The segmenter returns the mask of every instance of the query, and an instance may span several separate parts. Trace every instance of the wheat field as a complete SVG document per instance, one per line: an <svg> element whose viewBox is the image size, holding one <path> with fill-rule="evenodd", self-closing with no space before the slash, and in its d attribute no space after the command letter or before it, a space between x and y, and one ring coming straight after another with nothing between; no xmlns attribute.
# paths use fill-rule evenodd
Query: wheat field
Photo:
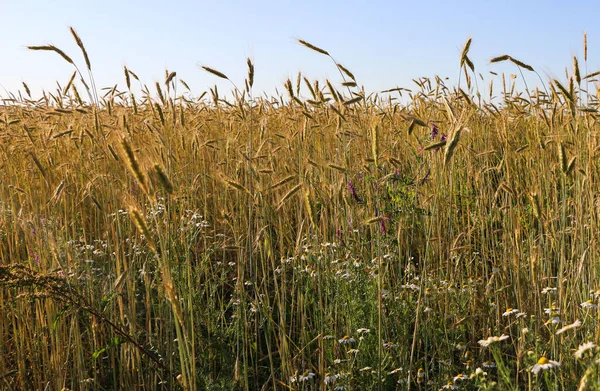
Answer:
<svg viewBox="0 0 600 391"><path fill-rule="evenodd" d="M8 390L433 390L599 390L600 288L600 177L599 72L587 73L587 38L581 67L575 57L564 80L550 79L531 89L524 76L539 76L533 67L508 55L493 57L491 63L510 63L515 74L480 76L469 56L470 39L456 62L461 75L457 86L446 85L441 77L415 79L415 86L368 95L357 77L324 49L299 39L308 56L328 56L340 79L318 83L299 74L285 83L279 96L254 96L254 64L247 60L248 76L224 96L214 87L194 98L178 73L167 71L164 80L147 86L128 68L115 88L97 89L86 47L72 28L82 62L52 45L28 47L43 56L60 55L74 72L65 85L34 99L26 83L0 106L0 388ZM217 79L230 79L217 68L201 67Z"/></svg>

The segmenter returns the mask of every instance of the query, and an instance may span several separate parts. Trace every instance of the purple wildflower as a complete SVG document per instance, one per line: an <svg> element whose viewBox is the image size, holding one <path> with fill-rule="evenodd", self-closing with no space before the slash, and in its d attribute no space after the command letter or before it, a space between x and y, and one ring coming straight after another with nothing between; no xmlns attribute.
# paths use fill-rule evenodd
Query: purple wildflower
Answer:
<svg viewBox="0 0 600 391"><path fill-rule="evenodd" d="M431 139L433 140L438 137L439 130L435 124L432 124L431 127Z"/></svg>
<svg viewBox="0 0 600 391"><path fill-rule="evenodd" d="M35 262L36 266L39 266L40 264L39 259L39 255L30 250L30 256Z"/></svg>
<svg viewBox="0 0 600 391"><path fill-rule="evenodd" d="M380 228L383 235L385 235L387 234L387 230L385 226L384 220L382 218L379 222Z"/></svg>
<svg viewBox="0 0 600 391"><path fill-rule="evenodd" d="M348 181L348 184L350 192L352 196L357 202L361 202L361 200L357 194L357 193L353 184L351 181Z"/></svg>
<svg viewBox="0 0 600 391"><path fill-rule="evenodd" d="M440 140L441 142L445 142L447 138L447 135L444 133L442 133ZM438 147L437 149L436 147L436 152L439 151L440 147Z"/></svg>
<svg viewBox="0 0 600 391"><path fill-rule="evenodd" d="M431 169L428 169L428 170L424 177L419 181L419 185L423 185L427 180L430 174Z"/></svg>
<svg viewBox="0 0 600 391"><path fill-rule="evenodd" d="M377 194L379 191L379 186L377 182L375 180L372 184L373 188L373 189Z"/></svg>
<svg viewBox="0 0 600 391"><path fill-rule="evenodd" d="M379 221L379 225L382 233L383 235L387 234L387 231L384 220L386 220L386 218L387 217L383 216L382 217ZM379 210L376 207L375 209L375 215L376 217L380 216Z"/></svg>
<svg viewBox="0 0 600 391"><path fill-rule="evenodd" d="M343 238L343 234L342 230L338 229L337 228L336 233L337 238L342 246L345 246L345 243Z"/></svg>

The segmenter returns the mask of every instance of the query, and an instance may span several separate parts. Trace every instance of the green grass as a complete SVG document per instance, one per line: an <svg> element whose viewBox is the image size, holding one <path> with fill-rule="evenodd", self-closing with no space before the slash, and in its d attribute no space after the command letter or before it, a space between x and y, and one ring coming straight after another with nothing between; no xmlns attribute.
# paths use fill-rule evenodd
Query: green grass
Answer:
<svg viewBox="0 0 600 391"><path fill-rule="evenodd" d="M597 348L591 347L578 358L573 353L585 342L599 343L600 258L597 239L600 232L599 131L595 77L580 77L578 68L567 82L550 81L535 92L520 84L523 75L505 79L499 96L487 101L478 94L467 45L460 58L461 87L445 86L441 79L418 79L418 89L403 93L405 102L389 99L400 92L365 96L358 79L334 60L345 86L331 81L324 85L299 77L286 83L287 97L252 98L253 65L241 91L235 86L234 98L219 97L216 87L199 99L176 93L177 75L167 72L166 83L156 83L156 99L146 86L142 98L130 92L132 72L126 70L126 87L98 97L90 72L87 91L93 104L83 102L73 83L37 101L20 94L0 111L0 383L2 389L43 390L175 389L422 390L453 386L469 390L525 390L600 389ZM513 61L517 71L530 71L527 65L506 55L493 61ZM330 53L302 41L315 55ZM578 320L580 325L557 334L558 330ZM203 68L217 77L228 78L214 68ZM487 347L479 341L504 336Z"/></svg>

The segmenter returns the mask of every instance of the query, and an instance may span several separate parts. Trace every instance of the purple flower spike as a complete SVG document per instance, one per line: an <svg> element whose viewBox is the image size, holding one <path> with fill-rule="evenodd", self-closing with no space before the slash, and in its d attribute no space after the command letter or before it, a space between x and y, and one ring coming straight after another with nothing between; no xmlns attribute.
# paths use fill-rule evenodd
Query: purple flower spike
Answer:
<svg viewBox="0 0 600 391"><path fill-rule="evenodd" d="M440 141L447 141L445 140L449 137L445 134L447 133L442 133L442 137L440 137ZM436 152L440 150L441 147L437 147L435 150Z"/></svg>
<svg viewBox="0 0 600 391"><path fill-rule="evenodd" d="M445 142L447 138L447 135L444 133L442 133L440 140L441 142ZM436 152L440 150L440 147L438 147L437 149L436 147Z"/></svg>
<svg viewBox="0 0 600 391"><path fill-rule="evenodd" d="M387 230L385 226L384 220L380 220L379 223L382 234L385 235L387 234Z"/></svg>
<svg viewBox="0 0 600 391"><path fill-rule="evenodd" d="M431 169L428 169L428 170L424 177L419 181L419 185L423 185L427 180L430 174Z"/></svg>
<svg viewBox="0 0 600 391"><path fill-rule="evenodd" d="M432 124L431 127L431 139L433 140L438 136L439 130L435 124Z"/></svg>
<svg viewBox="0 0 600 391"><path fill-rule="evenodd" d="M361 202L361 200L358 196L353 184L351 181L348 181L348 184L350 192L352 196L357 202Z"/></svg>
<svg viewBox="0 0 600 391"><path fill-rule="evenodd" d="M30 257L34 260L36 265L39 266L40 266L39 255L30 250Z"/></svg>
<svg viewBox="0 0 600 391"><path fill-rule="evenodd" d="M339 229L337 229L336 232L337 239L338 239L341 245L345 247L345 243L343 237L343 232Z"/></svg>

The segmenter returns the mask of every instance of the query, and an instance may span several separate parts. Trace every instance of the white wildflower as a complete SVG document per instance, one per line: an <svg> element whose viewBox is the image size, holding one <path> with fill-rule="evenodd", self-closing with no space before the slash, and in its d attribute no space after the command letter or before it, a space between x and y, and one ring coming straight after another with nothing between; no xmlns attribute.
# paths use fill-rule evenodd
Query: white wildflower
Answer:
<svg viewBox="0 0 600 391"><path fill-rule="evenodd" d="M337 341L341 344L347 344L354 343L355 341L355 339L346 335L345 336Z"/></svg>
<svg viewBox="0 0 600 391"><path fill-rule="evenodd" d="M517 309L511 308L507 308L507 310L501 315L504 317L509 317L510 315L519 313L519 310Z"/></svg>
<svg viewBox="0 0 600 391"><path fill-rule="evenodd" d="M565 326L558 330L557 330L555 334L558 335L563 333L566 331L580 327L582 323L580 320L577 320L571 324Z"/></svg>
<svg viewBox="0 0 600 391"><path fill-rule="evenodd" d="M508 339L510 337L507 335L503 334L500 336L492 336L488 338L485 340L479 340L478 343L483 347L487 347L492 344L498 342Z"/></svg>
<svg viewBox="0 0 600 391"><path fill-rule="evenodd" d="M532 367L531 372L537 375L540 371L544 371L550 369L560 367L561 364L559 362L547 359L546 357L541 357L536 364Z"/></svg>
<svg viewBox="0 0 600 391"><path fill-rule="evenodd" d="M326 374L324 380L324 382L326 385L334 383L337 379L337 377L335 374L327 373Z"/></svg>
<svg viewBox="0 0 600 391"><path fill-rule="evenodd" d="M592 342L586 342L578 347L578 348L574 353L574 355L577 359L581 359L585 353L586 352L595 348L596 348L596 344Z"/></svg>
<svg viewBox="0 0 600 391"><path fill-rule="evenodd" d="M580 304L581 307L585 309L597 309L598 307L597 305L592 302L592 300L588 300Z"/></svg>

